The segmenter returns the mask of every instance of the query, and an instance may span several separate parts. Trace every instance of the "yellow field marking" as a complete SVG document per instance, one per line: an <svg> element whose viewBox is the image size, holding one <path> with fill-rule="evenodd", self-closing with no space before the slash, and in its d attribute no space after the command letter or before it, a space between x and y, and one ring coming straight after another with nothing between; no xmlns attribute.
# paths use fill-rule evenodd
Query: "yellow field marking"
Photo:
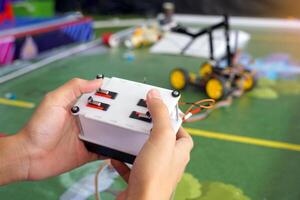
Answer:
<svg viewBox="0 0 300 200"><path fill-rule="evenodd" d="M22 101L16 100L12 100L4 98L0 98L0 104L5 105L18 107L27 108L32 108L36 105L34 103Z"/></svg>
<svg viewBox="0 0 300 200"><path fill-rule="evenodd" d="M226 134L222 133L212 132L201 130L189 128L186 128L187 132L188 132L192 135L198 136L215 139L229 141L233 142L249 144L259 146L267 147L271 148L288 150L293 151L300 151L300 145L281 142L268 140L254 138L241 136Z"/></svg>

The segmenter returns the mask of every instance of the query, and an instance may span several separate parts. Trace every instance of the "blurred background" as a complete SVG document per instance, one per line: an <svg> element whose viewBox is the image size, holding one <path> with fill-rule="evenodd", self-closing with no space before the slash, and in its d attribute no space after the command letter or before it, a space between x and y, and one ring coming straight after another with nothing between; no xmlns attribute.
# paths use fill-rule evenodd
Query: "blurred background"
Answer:
<svg viewBox="0 0 300 200"><path fill-rule="evenodd" d="M299 11L300 5L297 0L287 0L283 1L277 0L253 0L249 1L239 0L176 0L172 1L176 5L176 13L193 14L217 15L226 13L235 16L244 16L267 17L300 17ZM56 13L61 13L75 11L82 11L85 13L100 15L108 15L129 14L153 16L154 15L161 11L161 4L165 1L161 0L151 0L147 1L131 0L45 0L41 1L35 0L13 0L13 2L30 2L36 5L43 4L43 8L46 5L53 7ZM47 14L51 11L47 9Z"/></svg>
<svg viewBox="0 0 300 200"><path fill-rule="evenodd" d="M249 1L241 0L176 0L174 1L169 1L175 4L177 13L192 14L218 15L226 13L233 16L279 17L300 17L299 9L300 5L297 0L287 0L283 1L277 0L253 0ZM57 12L62 12L78 10L82 10L89 13L96 14L104 14L108 15L117 14L125 14L154 15L161 11L161 4L165 1L161 0L151 0L147 1L133 0L69 0L55 0L55 7Z"/></svg>
<svg viewBox="0 0 300 200"><path fill-rule="evenodd" d="M93 79L98 73L104 73L108 77L117 77L167 88L182 87L182 102L193 102L210 97L208 91L216 95L218 102L216 109L200 113L183 125L193 137L195 145L191 155L191 160L181 181L176 190L174 200L300 200L300 169L300 123L300 2L295 0L172 0L166 2L161 0L0 0L0 137L15 134L25 125L46 94L73 78ZM21 200L27 199L93 200L95 193L94 178L101 161L97 161L56 177L36 182L24 182L0 187L0 199ZM106 167L99 175L99 190L104 200L111 200L127 186L111 167ZM208 35L216 24L222 24L211 44ZM204 91L203 83L209 85L205 81L214 80L214 76L218 78L211 90ZM224 30L231 38L227 43L230 48L225 48ZM220 56L213 55L209 45L214 46L215 52ZM229 21L224 18L223 14L229 15ZM228 21L230 28L224 28ZM196 35L204 30L205 34ZM184 104L181 109L186 110Z"/></svg>

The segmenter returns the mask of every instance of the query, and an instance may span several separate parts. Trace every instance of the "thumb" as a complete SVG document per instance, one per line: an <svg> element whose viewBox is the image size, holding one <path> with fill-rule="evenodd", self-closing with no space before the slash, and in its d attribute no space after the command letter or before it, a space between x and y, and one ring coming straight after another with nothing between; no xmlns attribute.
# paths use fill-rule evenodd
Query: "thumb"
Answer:
<svg viewBox="0 0 300 200"><path fill-rule="evenodd" d="M161 135L169 133L171 136L170 131L171 130L172 131L173 130L171 124L168 108L167 107L163 101L160 94L158 90L154 89L153 89L148 92L147 97L147 106L151 115L153 122L153 130L151 134L151 135L155 136L156 135Z"/></svg>
<svg viewBox="0 0 300 200"><path fill-rule="evenodd" d="M60 105L68 108L69 105L74 103L75 100L80 96L85 93L88 93L93 91L97 89L101 86L102 82L102 80L98 79L92 80L90 81L77 78L73 79L57 89L49 93L48 92L48 97L50 93L51 100L50 103L55 102Z"/></svg>
<svg viewBox="0 0 300 200"><path fill-rule="evenodd" d="M91 92L97 89L101 86L102 82L102 79L88 80L81 79L77 78L75 78L68 82L60 88L58 90L65 95L71 94L70 98L71 100L75 100L80 96L85 93ZM62 93L61 95L63 95Z"/></svg>

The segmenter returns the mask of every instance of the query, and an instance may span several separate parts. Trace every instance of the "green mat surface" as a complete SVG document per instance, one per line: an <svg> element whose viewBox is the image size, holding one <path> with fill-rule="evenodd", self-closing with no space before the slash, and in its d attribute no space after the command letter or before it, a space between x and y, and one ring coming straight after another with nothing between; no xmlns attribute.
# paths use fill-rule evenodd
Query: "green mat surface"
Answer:
<svg viewBox="0 0 300 200"><path fill-rule="evenodd" d="M237 143L194 136L195 145L187 171L201 181L216 181L234 185L244 191L247 196L254 200L300 200L300 194L300 152L261 147L253 145ZM96 51L86 52L82 55L73 56L51 64L43 68L4 84L0 86L0 97L9 92L14 92L19 100L25 100L38 104L46 93L54 89L70 79L77 77L88 79L94 78L96 74L103 73L107 76L113 76L142 82L146 77L147 83L169 88L168 74L175 67L184 67L189 70L197 71L203 60L179 56L153 55L149 54L147 48L134 51L136 57L134 61L130 62L124 59L123 54L127 51L122 49L112 49L103 54ZM259 99L245 95L238 99L235 99L231 107L219 109L211 113L206 120L184 125L187 127L204 130L262 139L300 144L300 109L299 105L300 95L281 91L276 99ZM90 172L95 172L98 164L92 163L69 173L43 181L18 183L0 188L0 199L11 199L15 200L32 199L58 199L67 189L70 185ZM299 33L288 31L284 32L256 30L248 30L253 37L247 50L255 57L262 57L275 52L283 52L288 53L296 60L300 61L300 44ZM0 105L0 132L14 134L24 125L35 109L24 109ZM197 88L189 87L183 94L183 101L193 101L205 97ZM108 194L106 199L113 199ZM300 84L296 79L295 84Z"/></svg>

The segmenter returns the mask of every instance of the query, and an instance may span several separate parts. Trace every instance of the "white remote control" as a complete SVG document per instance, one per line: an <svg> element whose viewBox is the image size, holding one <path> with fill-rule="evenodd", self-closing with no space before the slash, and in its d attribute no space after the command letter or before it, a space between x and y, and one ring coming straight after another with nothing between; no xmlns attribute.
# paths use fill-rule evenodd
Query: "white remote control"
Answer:
<svg viewBox="0 0 300 200"><path fill-rule="evenodd" d="M87 94L82 95L77 102L71 109L73 115L77 117L81 130L79 137L85 144L88 150L108 157L132 164L141 149L148 138L153 125L151 116L147 108L146 100L146 96L149 91L154 88L160 92L161 96L169 111L171 123L176 134L182 123L178 106L178 102L180 98L180 92L131 81L118 78L107 78L102 75L96 77L103 80L102 86L97 91Z"/></svg>

